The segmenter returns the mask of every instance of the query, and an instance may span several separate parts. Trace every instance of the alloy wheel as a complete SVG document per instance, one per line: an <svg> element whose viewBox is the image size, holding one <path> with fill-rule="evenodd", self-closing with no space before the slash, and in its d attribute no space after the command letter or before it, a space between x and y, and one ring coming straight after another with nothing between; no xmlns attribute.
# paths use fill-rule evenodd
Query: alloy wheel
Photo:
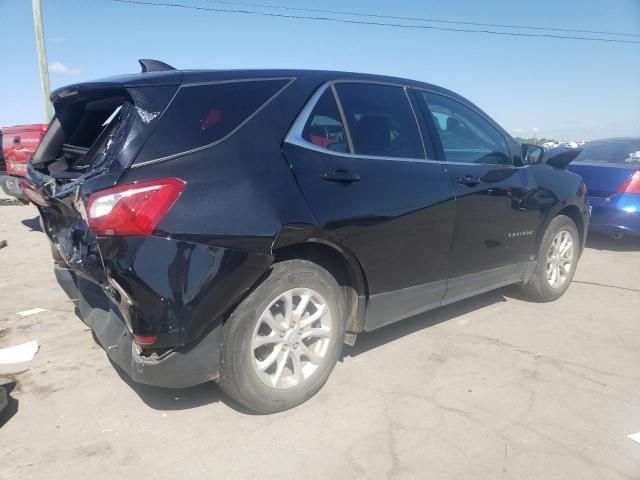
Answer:
<svg viewBox="0 0 640 480"><path fill-rule="evenodd" d="M547 280L550 286L555 289L562 287L566 283L569 278L574 260L574 240L570 232L566 230L562 230L555 235L551 243L547 259L546 269L547 275Z"/></svg>
<svg viewBox="0 0 640 480"><path fill-rule="evenodd" d="M297 288L286 291L273 300L260 316L252 336L251 353L254 370L261 381L272 388L287 389L300 385L312 375L324 361L329 347L332 324L332 317L327 302L319 293L309 288Z"/></svg>

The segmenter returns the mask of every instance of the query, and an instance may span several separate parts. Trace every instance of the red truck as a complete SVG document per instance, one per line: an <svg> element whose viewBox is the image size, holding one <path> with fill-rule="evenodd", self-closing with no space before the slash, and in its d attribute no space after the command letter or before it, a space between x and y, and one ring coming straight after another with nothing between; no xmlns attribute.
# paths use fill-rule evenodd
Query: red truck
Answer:
<svg viewBox="0 0 640 480"><path fill-rule="evenodd" d="M5 164L6 172L0 171L0 186L5 193L25 201L29 201L23 191L18 178L26 176L27 161L33 154L37 148L48 127L48 124L33 124L18 126L6 127L2 128L2 134L0 137L2 141L2 156Z"/></svg>

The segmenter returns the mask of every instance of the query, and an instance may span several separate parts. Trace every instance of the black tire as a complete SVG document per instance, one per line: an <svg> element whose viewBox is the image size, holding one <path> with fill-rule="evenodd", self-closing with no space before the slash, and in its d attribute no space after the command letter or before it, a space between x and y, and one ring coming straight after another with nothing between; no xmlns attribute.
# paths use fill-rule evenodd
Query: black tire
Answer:
<svg viewBox="0 0 640 480"><path fill-rule="evenodd" d="M533 301L544 302L550 302L555 300L562 296L568 288L574 276L581 249L581 240L576 226L572 219L564 215L557 215L549 224L542 240L537 257L537 262L534 270L528 281L522 285L522 289L525 295ZM565 282L560 286L555 288L551 286L547 278L547 260L549 256L553 240L559 232L564 230L570 233L574 242L572 264Z"/></svg>
<svg viewBox="0 0 640 480"><path fill-rule="evenodd" d="M224 324L222 334L221 373L218 382L224 392L243 406L256 413L272 413L289 409L303 403L317 393L327 380L340 355L345 336L345 312L343 291L329 272L311 261L293 259L274 264L269 275L235 310ZM252 348L252 339L260 317L274 300L284 293L295 288L309 288L320 294L325 301L331 315L331 327L328 344L324 358L310 376L299 384L286 389L278 389L264 383L259 377L254 367L254 352Z"/></svg>

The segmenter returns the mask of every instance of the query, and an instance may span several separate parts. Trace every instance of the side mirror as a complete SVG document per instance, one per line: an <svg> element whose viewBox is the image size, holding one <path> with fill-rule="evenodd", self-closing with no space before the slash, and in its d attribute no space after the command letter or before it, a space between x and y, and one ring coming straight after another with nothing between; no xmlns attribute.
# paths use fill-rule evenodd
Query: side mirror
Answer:
<svg viewBox="0 0 640 480"><path fill-rule="evenodd" d="M524 163L528 165L538 164L544 162L545 152L543 147L531 144L522 144L522 158Z"/></svg>

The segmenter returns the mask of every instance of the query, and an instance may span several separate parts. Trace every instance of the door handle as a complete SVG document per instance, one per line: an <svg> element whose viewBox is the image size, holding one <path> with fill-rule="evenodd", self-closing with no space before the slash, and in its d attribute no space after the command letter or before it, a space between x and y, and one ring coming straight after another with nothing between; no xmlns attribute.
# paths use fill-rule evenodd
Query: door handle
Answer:
<svg viewBox="0 0 640 480"><path fill-rule="evenodd" d="M460 184L466 185L472 187L473 187L481 183L481 180L477 177L470 175L466 175L462 177L458 177L457 182Z"/></svg>
<svg viewBox="0 0 640 480"><path fill-rule="evenodd" d="M340 183L350 183L355 182L360 180L360 176L356 173L345 170L335 170L331 172L328 172L323 175L323 180Z"/></svg>

